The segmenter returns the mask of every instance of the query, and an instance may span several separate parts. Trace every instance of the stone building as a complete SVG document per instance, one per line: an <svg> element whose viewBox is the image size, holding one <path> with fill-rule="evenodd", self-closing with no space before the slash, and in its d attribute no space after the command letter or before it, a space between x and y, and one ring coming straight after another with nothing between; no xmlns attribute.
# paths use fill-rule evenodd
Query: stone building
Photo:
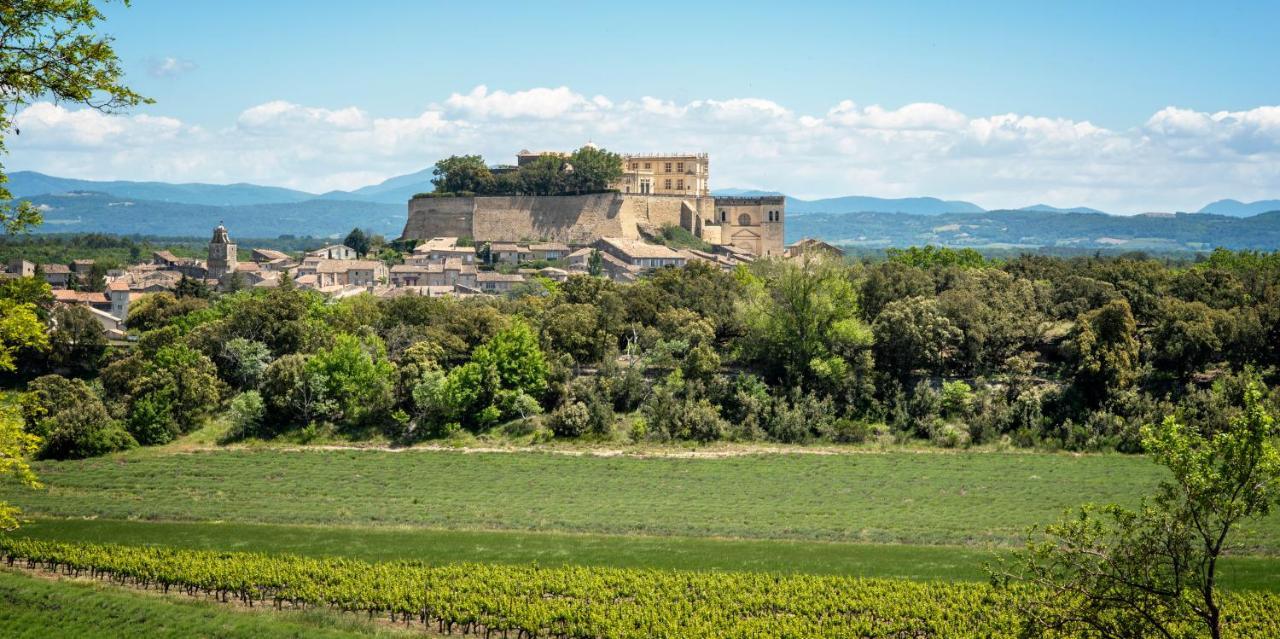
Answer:
<svg viewBox="0 0 1280 639"><path fill-rule="evenodd" d="M206 266L208 278L219 280L237 270L237 245L231 242L226 227L220 224L214 230L213 235L208 247L208 256Z"/></svg>

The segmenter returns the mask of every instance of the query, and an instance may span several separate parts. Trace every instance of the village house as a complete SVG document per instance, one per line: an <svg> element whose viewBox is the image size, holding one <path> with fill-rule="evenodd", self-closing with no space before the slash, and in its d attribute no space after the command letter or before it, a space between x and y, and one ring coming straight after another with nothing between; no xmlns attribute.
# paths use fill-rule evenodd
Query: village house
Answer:
<svg viewBox="0 0 1280 639"><path fill-rule="evenodd" d="M307 252L305 256L327 260L356 260L358 256L355 250L347 246L340 244L326 246Z"/></svg>
<svg viewBox="0 0 1280 639"><path fill-rule="evenodd" d="M477 288L481 291L488 293L504 293L509 291L516 286L523 283L527 280L523 275L517 274L507 274L488 271L477 273L476 278Z"/></svg>
<svg viewBox="0 0 1280 639"><path fill-rule="evenodd" d="M549 261L562 259L569 254L571 250L568 245L560 243L537 243L529 245L528 250L531 255L533 260L544 260Z"/></svg>
<svg viewBox="0 0 1280 639"><path fill-rule="evenodd" d="M323 290L336 287L370 287L387 281L389 274L385 264L377 260L353 260L319 259L317 260L306 260L298 269L297 283L301 286Z"/></svg>
<svg viewBox="0 0 1280 639"><path fill-rule="evenodd" d="M413 251L412 255L405 260L409 264L423 264L431 262L438 262L453 259L458 260L465 264L474 264L476 260L476 251L474 246L458 246L458 237L436 237L419 244Z"/></svg>
<svg viewBox="0 0 1280 639"><path fill-rule="evenodd" d="M463 286L475 290L477 283L477 270L475 264L465 263L456 257L444 260L431 261L425 264L406 264L393 266L390 270L390 279L393 286Z"/></svg>
<svg viewBox="0 0 1280 639"><path fill-rule="evenodd" d="M37 268L43 275L44 280L54 289L63 289L68 288L71 276L71 271L69 267L64 264L42 264Z"/></svg>
<svg viewBox="0 0 1280 639"><path fill-rule="evenodd" d="M673 266L677 267L682 266L687 262L687 258L669 247L647 243L639 240L606 237L599 240L595 246L603 253L614 256L629 265L645 269Z"/></svg>

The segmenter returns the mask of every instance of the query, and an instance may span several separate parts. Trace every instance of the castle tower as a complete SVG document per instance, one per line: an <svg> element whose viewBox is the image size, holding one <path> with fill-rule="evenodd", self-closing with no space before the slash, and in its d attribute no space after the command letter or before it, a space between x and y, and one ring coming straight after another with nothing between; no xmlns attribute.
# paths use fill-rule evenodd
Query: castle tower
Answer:
<svg viewBox="0 0 1280 639"><path fill-rule="evenodd" d="M227 229L220 223L213 231L213 236L208 247L207 272L208 277L220 280L227 275L235 271L237 267L237 246L229 240Z"/></svg>

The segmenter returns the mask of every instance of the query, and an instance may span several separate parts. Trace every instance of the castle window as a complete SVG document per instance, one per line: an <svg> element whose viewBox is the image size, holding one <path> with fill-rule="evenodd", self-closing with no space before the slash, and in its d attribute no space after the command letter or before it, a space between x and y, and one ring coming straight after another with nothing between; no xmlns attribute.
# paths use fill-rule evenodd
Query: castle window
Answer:
<svg viewBox="0 0 1280 639"><path fill-rule="evenodd" d="M680 190L684 190L685 187L683 179L678 179L677 182L677 189Z"/></svg>
<svg viewBox="0 0 1280 639"><path fill-rule="evenodd" d="M651 163L649 162L645 162L644 165L644 169L649 170L647 169L651 169Z"/></svg>
<svg viewBox="0 0 1280 639"><path fill-rule="evenodd" d="M638 167L638 163L634 162L633 161L630 165L631 170L636 170Z"/></svg>
<svg viewBox="0 0 1280 639"><path fill-rule="evenodd" d="M720 221L724 223L727 219L727 215L726 211L722 210L720 212Z"/></svg>
<svg viewBox="0 0 1280 639"><path fill-rule="evenodd" d="M664 165L664 172L669 173L672 171L672 163L668 162L667 161Z"/></svg>
<svg viewBox="0 0 1280 639"><path fill-rule="evenodd" d="M678 162L677 165L677 172L684 172L684 163L682 162Z"/></svg>
<svg viewBox="0 0 1280 639"><path fill-rule="evenodd" d="M664 189L670 190L672 187L672 183L671 179L665 179L664 182Z"/></svg>
<svg viewBox="0 0 1280 639"><path fill-rule="evenodd" d="M750 215L746 213L741 213L738 218L738 226L750 226L752 222Z"/></svg>

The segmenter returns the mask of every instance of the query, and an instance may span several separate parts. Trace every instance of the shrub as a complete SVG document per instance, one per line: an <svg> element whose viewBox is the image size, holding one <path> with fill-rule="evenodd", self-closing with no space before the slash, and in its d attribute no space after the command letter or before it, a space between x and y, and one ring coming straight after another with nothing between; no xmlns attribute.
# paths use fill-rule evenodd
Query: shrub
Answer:
<svg viewBox="0 0 1280 639"><path fill-rule="evenodd" d="M233 399L230 404L230 414L231 428L228 436L233 439L238 439L250 437L260 437L266 434L264 428L265 404L259 392L251 390L240 394Z"/></svg>
<svg viewBox="0 0 1280 639"><path fill-rule="evenodd" d="M578 401L574 401L558 408L548 416L547 425L557 437L580 437L590 429L591 421L591 414L585 403Z"/></svg>

